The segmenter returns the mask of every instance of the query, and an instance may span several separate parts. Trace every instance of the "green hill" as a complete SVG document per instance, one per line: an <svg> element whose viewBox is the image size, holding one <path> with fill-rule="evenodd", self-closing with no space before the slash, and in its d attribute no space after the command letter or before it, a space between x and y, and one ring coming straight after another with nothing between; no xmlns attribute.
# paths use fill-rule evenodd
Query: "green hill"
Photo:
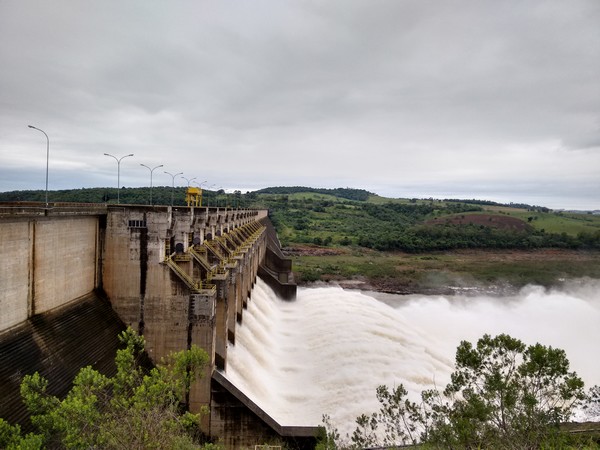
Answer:
<svg viewBox="0 0 600 450"><path fill-rule="evenodd" d="M337 248L353 246L383 251L421 252L472 248L507 249L561 248L574 249L600 249L600 215L553 212L547 208L527 205L503 204L478 200L392 199L381 197L365 190L346 188L327 189L295 186L291 187L272 187L242 194L239 190L229 195L223 191L203 191L203 206L262 208L268 209L283 246L313 245ZM120 201L125 204L150 204L164 204L185 205L185 188L160 186L152 188L121 188ZM51 191L49 197L52 202L116 203L116 192L115 188L89 188L57 191ZM13 191L0 194L0 201L44 201L44 191Z"/></svg>
<svg viewBox="0 0 600 450"><path fill-rule="evenodd" d="M270 188L253 193L254 206L268 208L283 246L293 246L299 244L311 244L330 247L355 246L384 251L395 251L419 252L458 249L481 248L506 249L565 248L573 249L600 248L600 215L553 212L547 208L527 205L506 205L490 202L455 200L384 199L366 191L354 190L332 190L295 187L291 188Z"/></svg>
<svg viewBox="0 0 600 450"><path fill-rule="evenodd" d="M447 292L450 286L473 286L497 289L501 286L519 287L529 283L553 286L565 279L585 276L600 278L600 215L561 212L538 206L506 204L477 200L443 199L389 199L357 188L319 189L303 187L272 187L253 192L227 194L221 191L203 191L203 205L268 209L283 246L293 260L298 281L354 280L352 286L396 292ZM116 190L112 188L92 188L49 192L50 202L116 203ZM185 188L159 187L152 188L152 203L162 205L185 205ZM150 204L150 188L121 188L121 204ZM45 191L16 191L0 193L0 201L44 201Z"/></svg>

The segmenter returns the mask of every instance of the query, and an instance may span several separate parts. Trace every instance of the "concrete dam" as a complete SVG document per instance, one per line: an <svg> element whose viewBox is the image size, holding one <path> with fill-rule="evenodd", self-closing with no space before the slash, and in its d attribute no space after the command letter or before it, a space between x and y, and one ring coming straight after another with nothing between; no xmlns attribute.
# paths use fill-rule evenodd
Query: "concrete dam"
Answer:
<svg viewBox="0 0 600 450"><path fill-rule="evenodd" d="M0 250L3 261L0 271L0 403L0 417L27 428L27 413L20 399L19 387L22 376L38 371L49 380L49 394L66 395L79 368L89 365L108 375L113 371L118 332L129 326L145 336L147 354L155 361L194 344L206 350L210 358L205 374L190 390L189 407L194 413L206 407L211 413L203 417L202 431L228 448L245 448L276 441L294 448L312 448L315 443L316 428L287 426L277 423L225 377L228 344L235 343L237 326L242 320L258 275L283 299L293 300L296 292L289 259L284 257L266 211L224 208L52 203L48 206L32 203L0 204Z"/></svg>

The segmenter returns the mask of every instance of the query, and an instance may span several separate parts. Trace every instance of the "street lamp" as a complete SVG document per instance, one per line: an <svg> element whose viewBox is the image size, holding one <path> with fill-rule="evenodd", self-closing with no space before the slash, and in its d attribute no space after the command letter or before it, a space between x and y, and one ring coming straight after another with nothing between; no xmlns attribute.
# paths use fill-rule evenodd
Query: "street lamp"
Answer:
<svg viewBox="0 0 600 450"><path fill-rule="evenodd" d="M173 206L174 190L174 180L176 176L184 174L181 172L174 174L169 173L171 172L165 171L164 172L172 177L172 182L171 201L171 206Z"/></svg>
<svg viewBox="0 0 600 450"><path fill-rule="evenodd" d="M202 181L204 182L198 183L193 183L196 184L198 186L199 190L199 205L201 208L202 204L202 185L208 181L206 180Z"/></svg>
<svg viewBox="0 0 600 450"><path fill-rule="evenodd" d="M30 125L27 127L37 130L41 132L46 136L47 142L47 161L46 168L45 189L45 201L46 207L47 209L49 204L48 201L48 178L49 156L49 138L47 134L42 130L34 126Z"/></svg>
<svg viewBox="0 0 600 450"><path fill-rule="evenodd" d="M198 177L194 177L190 179L189 179L183 176L180 177L186 180L188 184L188 189L190 186L191 181L195 180Z"/></svg>
<svg viewBox="0 0 600 450"><path fill-rule="evenodd" d="M162 164L154 167L155 168L150 168L149 166L142 164L139 165L146 167L149 171L150 169L150 203L151 207L153 205L152 198L152 181L153 171L158 168L163 167L163 165Z"/></svg>
<svg viewBox="0 0 600 450"><path fill-rule="evenodd" d="M224 190L222 191L225 193L226 195L226 193L222 186L221 185L218 189L218 191ZM219 197L217 197L217 207L219 207ZM225 196L225 207L227 206L226 203L227 199Z"/></svg>
<svg viewBox="0 0 600 450"><path fill-rule="evenodd" d="M215 185L216 187L216 184L211 184L213 185L208 186L206 189L210 191ZM207 198L207 206L210 207L210 198Z"/></svg>
<svg viewBox="0 0 600 450"><path fill-rule="evenodd" d="M120 204L120 164L121 160L127 157L131 157L135 155L134 154L130 154L123 156L120 158L118 158L113 155L106 153L103 155L108 156L113 158L117 161L118 167L118 176L117 197L117 203Z"/></svg>

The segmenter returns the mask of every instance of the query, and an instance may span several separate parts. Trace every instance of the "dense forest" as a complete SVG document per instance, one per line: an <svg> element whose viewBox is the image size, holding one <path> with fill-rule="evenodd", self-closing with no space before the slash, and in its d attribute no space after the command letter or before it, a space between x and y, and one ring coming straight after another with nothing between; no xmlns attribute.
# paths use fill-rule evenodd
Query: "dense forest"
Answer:
<svg viewBox="0 0 600 450"><path fill-rule="evenodd" d="M328 189L322 188L315 188L296 186L294 187L268 187L254 192L257 194L286 194L309 193L323 194L350 200L363 201L367 201L369 197L376 194L361 189L343 188Z"/></svg>
<svg viewBox="0 0 600 450"><path fill-rule="evenodd" d="M121 204L128 204L149 205L152 200L152 205L169 205L182 206L186 205L186 187L177 187L155 186L151 189L147 187L137 188L121 188L118 196ZM48 196L49 202L72 202L95 203L105 203L110 204L117 203L117 190L113 188L83 188L78 189L50 191ZM239 193L227 194L222 189L217 191L203 190L203 206L231 206L233 201L240 198ZM37 190L35 191L13 191L0 193L0 202L34 201L41 202L45 201L45 191Z"/></svg>

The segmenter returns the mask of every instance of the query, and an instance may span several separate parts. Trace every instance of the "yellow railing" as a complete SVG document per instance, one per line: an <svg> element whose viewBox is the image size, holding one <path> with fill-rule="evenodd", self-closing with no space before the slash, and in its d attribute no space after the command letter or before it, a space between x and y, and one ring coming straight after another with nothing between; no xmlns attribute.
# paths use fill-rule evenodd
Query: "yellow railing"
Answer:
<svg viewBox="0 0 600 450"><path fill-rule="evenodd" d="M206 248L199 246L193 246L189 248L189 252L194 258L207 272L212 272L213 268L210 264L207 258L207 252Z"/></svg>
<svg viewBox="0 0 600 450"><path fill-rule="evenodd" d="M225 253L224 253L226 257L231 256L232 252L232 250L227 246L226 239L222 236L217 236L215 240L220 247Z"/></svg>
<svg viewBox="0 0 600 450"><path fill-rule="evenodd" d="M245 239L242 234L241 236L240 230L236 228L237 229L232 230L232 232L228 234L229 238L234 242L236 246L240 246L243 245Z"/></svg>
<svg viewBox="0 0 600 450"><path fill-rule="evenodd" d="M202 288L202 283L194 281L192 277L179 266L171 257L166 257L165 262L175 273L189 288L195 292L199 292Z"/></svg>
<svg viewBox="0 0 600 450"><path fill-rule="evenodd" d="M201 290L204 291L210 291L214 293L216 293L216 285L211 283L205 282L201 282Z"/></svg>
<svg viewBox="0 0 600 450"><path fill-rule="evenodd" d="M208 240L204 242L204 244L207 248L211 250L211 251L219 260L223 261L225 258L221 251L219 251L212 241Z"/></svg>
<svg viewBox="0 0 600 450"><path fill-rule="evenodd" d="M238 249L236 248L239 247L240 244L235 242L233 238L230 234L231 233L228 233L224 235L225 240L227 241L232 245L234 249Z"/></svg>

